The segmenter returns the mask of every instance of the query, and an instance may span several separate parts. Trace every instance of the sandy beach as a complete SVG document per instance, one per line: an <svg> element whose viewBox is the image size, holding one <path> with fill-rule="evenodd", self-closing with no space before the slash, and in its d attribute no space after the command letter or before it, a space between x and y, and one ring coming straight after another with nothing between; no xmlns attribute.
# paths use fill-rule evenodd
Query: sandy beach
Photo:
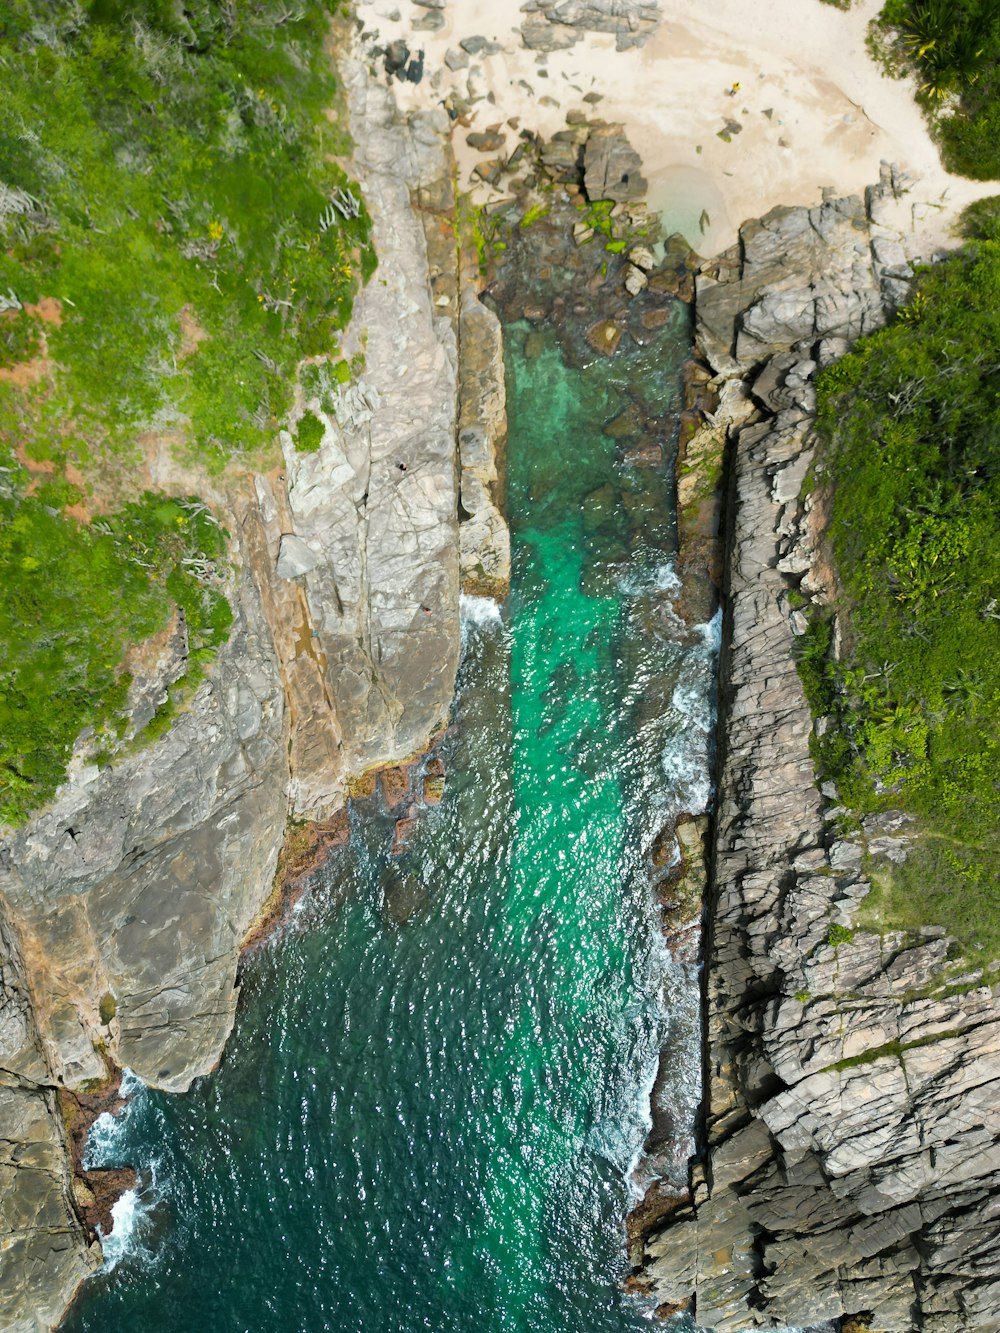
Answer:
<svg viewBox="0 0 1000 1333"><path fill-rule="evenodd" d="M881 9L881 0L862 0L846 13L818 0L770 0L749 6L742 0L664 0L662 25L643 47L617 52L613 36L589 33L569 49L541 55L522 46L520 0L448 0L439 32L413 31L412 25L429 11L409 0L359 0L358 13L384 42L400 37L425 54L425 77L420 85L397 84L403 105L433 105L454 90L473 103L470 126L455 133L460 183L479 203L500 197L472 172L483 155L467 147L465 134L499 124L512 151L520 126L549 134L564 126L567 111L578 109L623 124L643 160L651 205L662 213L667 231L680 230L696 250L708 256L732 244L740 223L777 205L818 203L824 188L850 194L877 180L881 160L893 161L919 178L899 207L898 223L909 232L911 253L925 257L954 241L953 218L968 201L998 192L996 184L972 182L945 173L908 81L885 78L864 47L868 23ZM499 52L471 57L468 68L452 71L445 54L475 34L500 44ZM600 94L600 101L584 102L586 94Z"/></svg>

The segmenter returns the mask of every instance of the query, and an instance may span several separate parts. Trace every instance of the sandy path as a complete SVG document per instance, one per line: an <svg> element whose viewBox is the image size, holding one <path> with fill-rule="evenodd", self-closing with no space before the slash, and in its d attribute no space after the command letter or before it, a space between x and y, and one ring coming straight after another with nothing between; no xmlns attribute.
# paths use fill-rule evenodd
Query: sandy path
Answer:
<svg viewBox="0 0 1000 1333"><path fill-rule="evenodd" d="M441 99L452 88L477 98L472 129L517 117L520 124L549 134L564 125L566 110L586 107L584 93L603 94L593 111L609 120L622 121L643 158L653 205L663 210L668 230L681 230L701 253L711 254L732 243L739 223L780 203L815 203L826 186L839 193L856 192L877 178L882 158L918 173L920 182L900 206L900 223L912 230L913 253L925 254L952 241L951 224L958 209L972 199L999 192L1000 186L966 181L943 172L908 82L884 79L863 45L868 22L880 9L882 0L859 0L848 14L813 0L662 0L664 23L644 48L617 53L612 37L588 33L575 47L540 58L520 44L521 0L447 0L445 25L438 33L412 32L412 22L428 12L409 0L359 0L359 14L387 40L399 36L426 53L427 78L418 86L398 84L403 101L413 106ZM444 63L445 52L473 34L501 42L502 52L471 58L471 70L450 71ZM468 148L461 128L455 135L461 179L481 201L497 196L470 173L481 156ZM742 127L728 143L717 136L730 118ZM735 98L726 95L735 79L743 86ZM508 149L516 142L515 130L508 130Z"/></svg>

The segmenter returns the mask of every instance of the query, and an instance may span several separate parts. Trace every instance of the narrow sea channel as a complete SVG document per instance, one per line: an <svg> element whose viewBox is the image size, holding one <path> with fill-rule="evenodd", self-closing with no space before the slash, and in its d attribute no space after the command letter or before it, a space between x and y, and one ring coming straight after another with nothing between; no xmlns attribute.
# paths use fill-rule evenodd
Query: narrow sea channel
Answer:
<svg viewBox="0 0 1000 1333"><path fill-rule="evenodd" d="M508 329L510 506L515 572L508 606L472 600L465 605L463 659L452 725L443 746L447 789L401 857L389 856L393 817L368 805L351 810L351 844L333 854L292 926L247 965L238 1022L218 1072L178 1098L138 1088L118 1122L99 1125L94 1157L136 1164L144 1185L107 1247L107 1269L90 1282L64 1326L65 1333L236 1333L418 1333L626 1333L649 1328L649 1309L620 1291L630 1181L648 1126L648 1099L662 1043L672 1050L678 1171L691 1148L685 1135L698 1093L696 976L665 953L650 882L649 847L669 816L705 805L714 651L711 627L686 631L670 610L671 485L637 485L604 423L622 412L639 380L653 416L676 413L689 334L682 308L651 342L574 369L549 337L518 324Z"/></svg>

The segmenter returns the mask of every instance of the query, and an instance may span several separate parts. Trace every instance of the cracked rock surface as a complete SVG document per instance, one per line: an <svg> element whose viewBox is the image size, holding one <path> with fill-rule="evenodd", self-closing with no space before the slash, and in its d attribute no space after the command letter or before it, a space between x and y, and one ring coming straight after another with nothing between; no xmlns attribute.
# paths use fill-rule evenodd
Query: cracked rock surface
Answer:
<svg viewBox="0 0 1000 1333"><path fill-rule="evenodd" d="M865 199L831 200L814 209L779 209L742 229L739 247L706 267L698 282L698 335L711 366L728 382L741 381L758 406L757 417L734 427L720 714L721 755L706 952L706 1152L693 1168L691 1200L647 1240L641 1276L664 1307L694 1302L697 1324L727 1333L748 1328L778 1329L870 1310L874 1328L902 1333L957 1333L1000 1330L1000 996L993 990L948 988L946 933L930 925L920 934L851 932L853 912L870 888L862 876L862 845L835 832L836 806L817 789L809 745L813 724L793 660L793 637L804 628L788 592L825 600L832 595L819 558L818 516L801 486L812 457L813 374L886 318L905 297L909 269L902 238L880 222L889 199L905 184L889 168ZM867 831L905 856L905 817Z"/></svg>

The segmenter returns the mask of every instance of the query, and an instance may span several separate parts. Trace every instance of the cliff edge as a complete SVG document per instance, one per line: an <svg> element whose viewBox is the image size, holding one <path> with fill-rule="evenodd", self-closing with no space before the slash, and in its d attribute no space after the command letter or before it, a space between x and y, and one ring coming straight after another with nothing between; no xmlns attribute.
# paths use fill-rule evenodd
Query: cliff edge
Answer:
<svg viewBox="0 0 1000 1333"><path fill-rule="evenodd" d="M831 572L823 559L821 503L807 479L814 452L815 373L880 324L905 299L911 274L903 238L890 223L906 183L886 168L881 183L860 199L827 200L820 208L778 209L741 229L739 246L705 267L697 286L698 337L721 391L718 416L732 440L719 731L721 745L706 936L704 1155L693 1164L690 1199L647 1239L639 1280L666 1315L692 1306L698 1325L728 1333L752 1327L773 1329L859 1314L859 1326L902 1333L1000 1329L1000 1218L996 1198L1000 1160L1000 995L945 967L950 943L942 926L877 935L852 927L855 911L870 889L863 867L868 850L906 856L900 821L882 816L857 835L843 835L835 789L817 784L809 742L815 726L795 667L795 638L805 630L804 605L835 598Z"/></svg>
<svg viewBox="0 0 1000 1333"><path fill-rule="evenodd" d="M379 269L357 301L342 350L363 370L328 403L299 390L296 413L312 412L324 425L317 449L301 453L290 434L282 435L283 466L237 480L212 502L229 532L234 628L190 702L159 741L128 751L110 767L76 762L52 803L1 841L0 864L0 1327L13 1333L54 1326L80 1280L100 1263L86 1181L75 1175L60 1097L105 1087L125 1065L157 1087L180 1092L216 1065L234 1020L240 947L270 897L287 820L324 820L343 806L350 781L374 767L405 760L425 749L448 719L459 652L459 429L477 432L479 474L496 475L490 451L503 436L503 371L491 315L462 321L471 368L459 395L459 273L448 118L443 112L399 113L391 89L371 75L368 55L359 47L338 55L355 146L352 166L372 218ZM485 556L475 533L462 538L463 558L499 589L509 569L509 547L500 513L487 513ZM161 699L176 674L178 644L167 641L149 659L135 697ZM484 525L485 491L471 507Z"/></svg>

